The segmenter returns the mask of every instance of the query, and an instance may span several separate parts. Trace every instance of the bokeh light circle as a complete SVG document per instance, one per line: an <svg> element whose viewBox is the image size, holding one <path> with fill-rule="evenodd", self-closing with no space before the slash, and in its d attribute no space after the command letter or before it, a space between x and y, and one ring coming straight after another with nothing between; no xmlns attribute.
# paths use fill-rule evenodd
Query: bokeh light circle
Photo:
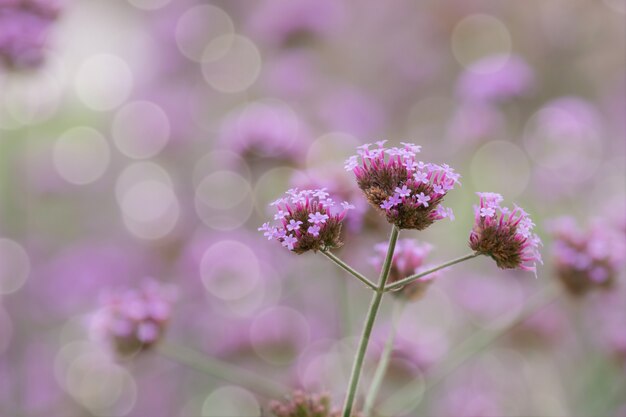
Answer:
<svg viewBox="0 0 626 417"><path fill-rule="evenodd" d="M518 146L510 142L504 141L491 141L482 146L473 156L470 167L472 185L478 190L500 193L504 195L509 199L519 196L527 188L530 178L530 165L525 152Z"/></svg>
<svg viewBox="0 0 626 417"><path fill-rule="evenodd" d="M122 153L131 158L139 159L150 158L158 154L166 145L169 139L170 133L170 123L168 117L161 107L151 102L145 101L137 101L127 104L118 110L113 120L112 127L112 133L113 139L117 147Z"/></svg>
<svg viewBox="0 0 626 417"><path fill-rule="evenodd" d="M115 194L117 202L121 207L125 194L138 183L148 181L157 181L169 187L173 187L173 182L170 175L162 166L152 162L136 162L126 167L120 174L117 179L115 187Z"/></svg>
<svg viewBox="0 0 626 417"><path fill-rule="evenodd" d="M218 7L211 5L199 5L191 8L181 15L177 23L175 31L175 37L177 45L181 53L190 59L198 62L202 61L203 55L207 49L218 55L223 54L231 47L230 43L213 44L214 40L222 36L232 36L234 33L234 25L231 19L227 13Z"/></svg>
<svg viewBox="0 0 626 417"><path fill-rule="evenodd" d="M133 85L133 75L129 66L123 59L117 56L109 54L98 54L91 57L84 61L76 74L75 85L76 92L78 96L85 105L93 110L102 111L112 110L120 105L127 99L131 92Z"/></svg>
<svg viewBox="0 0 626 417"><path fill-rule="evenodd" d="M355 152L356 147L359 145L359 141L353 136L346 133L338 132L331 132L323 135L317 138L309 147L306 158L306 165L308 169L318 168L328 166L343 166L343 162L351 155Z"/></svg>
<svg viewBox="0 0 626 417"><path fill-rule="evenodd" d="M200 273L201 279L207 291L217 298L227 301L240 299L257 290L261 283L261 274L259 261L253 250L244 243L232 240L224 240L210 246L203 254L200 264Z"/></svg>
<svg viewBox="0 0 626 417"><path fill-rule="evenodd" d="M292 187L291 181L299 171L287 166L273 168L265 172L256 182L254 190L254 202L256 209L260 216L265 217L268 215L268 205L282 195L288 189Z"/></svg>
<svg viewBox="0 0 626 417"><path fill-rule="evenodd" d="M261 408L259 403L253 394L243 388L232 386L225 386L217 389L210 394L204 402L202 409L202 417L261 417Z"/></svg>
<svg viewBox="0 0 626 417"><path fill-rule="evenodd" d="M255 82L259 75L261 68L261 55L255 44L248 38L238 35L223 35L212 41L205 50L202 57L202 72L207 83L217 91L225 93L237 93L245 90Z"/></svg>
<svg viewBox="0 0 626 417"><path fill-rule="evenodd" d="M253 348L257 355L269 363L276 365L283 365L291 362L294 358L307 344L310 338L310 327L305 317L298 311L288 307L280 306L270 308L257 315L252 324L250 330L250 338Z"/></svg>
<svg viewBox="0 0 626 417"><path fill-rule="evenodd" d="M58 138L53 149L53 160L55 168L61 177L68 182L78 185L84 185L98 180L105 172L110 162L110 150L108 142L101 133L90 127L76 127L67 131Z"/></svg>
<svg viewBox="0 0 626 417"><path fill-rule="evenodd" d="M475 14L464 17L455 27L451 36L451 44L453 55L462 66L483 73L488 73L497 71L505 64L512 49L512 41L510 32L504 23L496 17L485 14ZM473 62L482 58L494 55L500 55L502 59L491 62L491 66L470 67Z"/></svg>
<svg viewBox="0 0 626 417"><path fill-rule="evenodd" d="M249 182L244 177L233 171L224 170L214 172L206 176L197 186L195 194L195 204L196 212L201 220L209 227L219 230L231 230L239 227L247 221L253 211L252 192Z"/></svg>
<svg viewBox="0 0 626 417"><path fill-rule="evenodd" d="M20 289L25 283L29 276L31 268L31 261L25 249L19 244L13 240L1 238L0 241L0 294L10 294Z"/></svg>

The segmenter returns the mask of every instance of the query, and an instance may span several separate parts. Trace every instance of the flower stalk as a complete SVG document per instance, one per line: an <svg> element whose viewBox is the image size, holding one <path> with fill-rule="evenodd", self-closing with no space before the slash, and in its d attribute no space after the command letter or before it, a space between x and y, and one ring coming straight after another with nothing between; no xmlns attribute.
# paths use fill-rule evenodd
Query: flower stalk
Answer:
<svg viewBox="0 0 626 417"><path fill-rule="evenodd" d="M431 274L445 268L467 260L471 259L480 255L479 253L471 253L452 260L438 266L408 277L385 286L384 290L385 292L399 289L412 282L418 279Z"/></svg>
<svg viewBox="0 0 626 417"><path fill-rule="evenodd" d="M351 417L353 406L362 368L363 362L369 342L370 337L377 314L385 291L384 291L391 267L394 252L399 233L399 229L394 225L391 231L387 253L381 272L379 283L375 293L372 298L359 346L353 365L347 393L343 409L343 417Z"/></svg>
<svg viewBox="0 0 626 417"><path fill-rule="evenodd" d="M405 305L405 301L397 301L394 305L392 320L392 324L377 367L368 392L366 396L365 403L363 410L363 417L370 417L376 399L380 390L381 385L388 368L392 353L397 329L397 323Z"/></svg>
<svg viewBox="0 0 626 417"><path fill-rule="evenodd" d="M325 249L319 251L341 268L349 273L358 279L368 287L376 292L378 290L377 286L373 283L367 278L363 275L347 264L338 257L329 251Z"/></svg>

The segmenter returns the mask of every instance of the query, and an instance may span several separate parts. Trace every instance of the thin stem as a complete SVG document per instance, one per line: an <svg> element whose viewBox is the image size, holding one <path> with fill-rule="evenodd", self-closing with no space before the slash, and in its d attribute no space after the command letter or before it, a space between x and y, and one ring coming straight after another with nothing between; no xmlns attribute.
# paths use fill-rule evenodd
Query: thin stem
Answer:
<svg viewBox="0 0 626 417"><path fill-rule="evenodd" d="M383 291L389 291L399 289L412 282L420 278L431 274L437 271L455 264L471 259L480 255L479 253L472 253L463 256L459 258L452 260L438 266L403 279L390 284L385 287Z"/></svg>
<svg viewBox="0 0 626 417"><path fill-rule="evenodd" d="M514 329L543 308L555 301L561 293L554 286L536 293L529 301L527 306L514 322L504 329L497 331L482 329L466 339L431 373L424 389L423 393L430 391L469 359L509 333ZM423 381L416 383L409 383L385 401L380 408L385 415L396 415L399 411L406 412L414 409L420 403L415 401L415 393L422 387Z"/></svg>
<svg viewBox="0 0 626 417"><path fill-rule="evenodd" d="M169 359L182 364L200 372L204 373L247 388L269 399L276 398L283 396L289 389L273 381L264 378L250 371L205 355L186 347L167 343L160 343L156 349L159 354Z"/></svg>
<svg viewBox="0 0 626 417"><path fill-rule="evenodd" d="M389 240L389 244L386 256L381 273L379 283L375 293L372 298L365 324L357 353L353 365L348 390L343 409L343 417L351 417L355 396L357 390L362 367L369 340L384 292L385 285L388 278L391 267L394 251L399 233L399 229L394 225L392 228Z"/></svg>
<svg viewBox="0 0 626 417"><path fill-rule="evenodd" d="M348 272L370 288L375 291L378 290L377 286L368 279L363 275L354 269L343 261L338 257L330 252L326 250L321 250L322 255L323 254L341 268Z"/></svg>
<svg viewBox="0 0 626 417"><path fill-rule="evenodd" d="M401 315L405 303L402 301L397 301L394 305L394 309L392 319L392 325L390 329L388 337L386 341L377 367L367 395L365 401L363 412L363 417L369 417L373 408L376 398L378 394L388 367L393 349L395 337L397 329L397 323Z"/></svg>

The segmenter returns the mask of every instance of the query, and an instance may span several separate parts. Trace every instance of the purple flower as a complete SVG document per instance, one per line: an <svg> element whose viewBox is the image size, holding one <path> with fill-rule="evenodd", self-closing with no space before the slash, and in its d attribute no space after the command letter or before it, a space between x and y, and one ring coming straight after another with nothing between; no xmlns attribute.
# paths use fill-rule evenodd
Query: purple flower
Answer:
<svg viewBox="0 0 626 417"><path fill-rule="evenodd" d="M318 224L324 224L329 217L328 215L324 214L317 212L309 214L308 219L309 223Z"/></svg>
<svg viewBox="0 0 626 417"><path fill-rule="evenodd" d="M495 102L507 100L528 93L534 85L534 75L532 70L526 62L519 56L509 56L493 55L479 60L472 64L459 78L457 89L458 94L464 101Z"/></svg>
<svg viewBox="0 0 626 417"><path fill-rule="evenodd" d="M316 394L312 394L301 391L295 391L290 398L279 401L275 400L270 403L269 408L272 414L276 417L339 417L341 414L340 409L332 407L330 395L328 393ZM356 413L352 415L355 417L360 413Z"/></svg>
<svg viewBox="0 0 626 417"><path fill-rule="evenodd" d="M475 216L475 221L473 229L470 234L469 243L470 247L478 253L492 257L496 262L497 266L503 269L517 269L528 270L536 272L536 263L542 261L538 248L541 242L538 236L531 233L534 225L527 213L517 205L511 212L499 206L503 200L502 196L496 193L476 193L480 198L480 206L474 206ZM485 213L494 213L491 215L482 215Z"/></svg>
<svg viewBox="0 0 626 417"><path fill-rule="evenodd" d="M402 229L410 229L423 230L437 220L452 216L448 210L440 205L449 190L459 183L460 176L446 164L440 165L418 161L415 158L421 147L410 143L403 143L403 147L380 148L370 151L371 144L365 144L358 147L357 154L346 161L346 168L355 174L359 188L363 191L371 205L382 212L390 222Z"/></svg>
<svg viewBox="0 0 626 417"><path fill-rule="evenodd" d="M432 200L431 199L431 197L426 195L422 192L421 192L414 197L416 197L416 201L418 205L424 205L422 206L427 207L429 206L428 201Z"/></svg>
<svg viewBox="0 0 626 417"><path fill-rule="evenodd" d="M292 218L286 226L286 229L289 231L294 231L298 229L303 223L302 221L296 221L293 219Z"/></svg>
<svg viewBox="0 0 626 417"><path fill-rule="evenodd" d="M268 223L259 228L269 240L277 240L290 251L300 254L310 250L316 251L322 249L341 247L340 233L343 219L347 213L353 206L347 203L342 204L342 209L338 209L331 199L324 197L328 195L323 189L311 190L299 190L295 188L287 191L287 197L279 199L270 205L281 211L288 213L278 224L273 226Z"/></svg>
<svg viewBox="0 0 626 417"><path fill-rule="evenodd" d="M596 288L603 289L609 289L613 287L618 273L626 262L626 239L623 234L616 232L612 226L598 220L593 221L587 229L581 230L572 217L564 217L550 222L548 227L553 237L552 252L556 274L568 292L576 296L581 296Z"/></svg>
<svg viewBox="0 0 626 417"><path fill-rule="evenodd" d="M39 67L43 62L45 50L50 31L59 13L59 2L52 0L5 1L0 2L0 61L9 67L18 69Z"/></svg>
<svg viewBox="0 0 626 417"><path fill-rule="evenodd" d="M129 355L149 348L161 339L171 315L171 305L175 296L174 288L161 285L152 280L148 280L138 289L130 289L108 294L103 297L103 306L93 317L91 329L95 338L107 343L120 355Z"/></svg>
<svg viewBox="0 0 626 417"><path fill-rule="evenodd" d="M410 196L411 192L411 190L405 185L403 185L402 188L398 187L396 187L395 192L401 197L406 197Z"/></svg>

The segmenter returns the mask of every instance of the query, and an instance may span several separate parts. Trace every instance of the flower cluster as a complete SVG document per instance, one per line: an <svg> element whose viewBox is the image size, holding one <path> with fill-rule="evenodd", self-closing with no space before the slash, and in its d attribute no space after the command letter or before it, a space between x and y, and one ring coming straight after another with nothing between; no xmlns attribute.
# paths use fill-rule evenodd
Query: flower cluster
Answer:
<svg viewBox="0 0 626 417"><path fill-rule="evenodd" d="M331 402L330 395L326 393L318 394L308 394L301 391L294 391L292 397L281 402L276 400L271 402L269 407L271 412L277 417L337 417L341 416L340 410L335 409L331 409ZM352 417L359 417L360 413L354 413Z"/></svg>
<svg viewBox="0 0 626 417"><path fill-rule="evenodd" d="M392 264L387 282L391 284L412 275L427 269L425 268L424 261L432 249L432 246L426 243L419 243L411 239L398 239L392 260ZM398 291L393 292L394 295L410 300L418 300L424 295L426 290L438 275L435 273L423 277L414 281L403 287ZM371 263L377 270L381 270L383 265L387 250L388 243L385 242L375 245L375 249L376 255L370 259Z"/></svg>
<svg viewBox="0 0 626 417"><path fill-rule="evenodd" d="M103 306L95 315L92 322L92 330L96 339L106 342L120 355L129 355L149 348L155 344L162 336L171 313L171 305L174 296L173 288L161 286L156 281L147 281L138 289L128 289L118 292L104 295L102 302Z"/></svg>
<svg viewBox="0 0 626 417"><path fill-rule="evenodd" d="M387 220L401 229L410 229L423 230L435 221L448 217L454 219L452 210L444 207L440 204L445 196L459 181L460 176L447 164L439 165L416 160L416 156L422 147L409 143L402 143L403 147L384 148L385 141L378 141L375 149L369 149L373 144L366 144L359 147L357 153L346 161L345 168L355 174L358 185L365 194L370 204L386 216Z"/></svg>
<svg viewBox="0 0 626 417"><path fill-rule="evenodd" d="M44 51L51 26L57 18L60 8L57 0L0 0L0 61L9 68L33 68L42 64L44 56Z"/></svg>
<svg viewBox="0 0 626 417"><path fill-rule="evenodd" d="M342 222L348 210L355 208L347 202L341 203L340 208L330 197L325 188L312 190L300 190L296 189L287 190L287 197L280 198L271 204L277 209L273 219L279 223L274 226L267 222L257 230L263 231L268 240L277 240L290 251L300 254L310 250L316 251L340 247L342 243L340 237Z"/></svg>
<svg viewBox="0 0 626 417"><path fill-rule="evenodd" d="M536 272L536 263L541 261L541 256L538 249L541 244L539 237L531 232L534 226L529 216L523 209L517 206L513 210L499 205L504 199L499 193L478 193L480 204L474 206L475 220L473 228L470 234L469 245L475 252L492 257L496 262L497 266L503 269L522 269Z"/></svg>
<svg viewBox="0 0 626 417"><path fill-rule="evenodd" d="M594 223L586 230L580 230L574 219L567 217L550 222L549 228L554 238L553 249L553 257L557 275L567 290L574 295L582 295L595 288L612 288L616 275L626 260L626 246L623 236L615 231L607 225L598 221Z"/></svg>

